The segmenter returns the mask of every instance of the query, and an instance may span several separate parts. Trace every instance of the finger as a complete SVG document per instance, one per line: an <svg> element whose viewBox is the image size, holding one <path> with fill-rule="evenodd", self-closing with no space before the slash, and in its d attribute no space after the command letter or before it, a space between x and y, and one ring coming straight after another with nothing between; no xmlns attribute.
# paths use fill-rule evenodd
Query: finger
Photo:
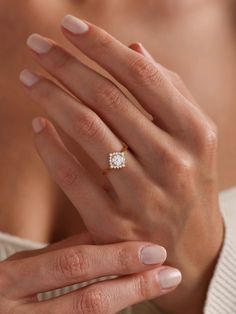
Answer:
<svg viewBox="0 0 236 314"><path fill-rule="evenodd" d="M156 265L162 264L166 258L166 252L164 248L159 246L148 243L132 242L125 242L116 244L100 246L84 245L67 248L47 253L37 256L15 261L3 262L0 266L1 274L3 273L2 281L0 287L6 296L10 298L17 299L44 292L60 288L100 277L114 275L125 275L143 271ZM27 278L25 275L27 269Z"/></svg>
<svg viewBox="0 0 236 314"><path fill-rule="evenodd" d="M182 95L191 101L191 102L196 104L197 105L195 100L189 90L184 83L177 74L169 70L165 67L159 63L158 62L158 66L163 70L163 74L169 79L178 91L182 93ZM133 43L128 47L135 51L141 54L151 61L157 64L156 60L153 57L145 47L140 43Z"/></svg>
<svg viewBox="0 0 236 314"><path fill-rule="evenodd" d="M131 43L133 44L129 45L129 48L141 54L154 63L156 62L155 60L146 48L140 43Z"/></svg>
<svg viewBox="0 0 236 314"><path fill-rule="evenodd" d="M46 246L46 247L39 249L28 251L22 251L18 252L15 254L10 256L7 260L8 261L13 260L17 260L29 257L31 257L35 256L49 252L51 252L59 249L82 244L92 244L92 239L90 234L88 233L82 233L84 234L75 235L70 237Z"/></svg>
<svg viewBox="0 0 236 314"><path fill-rule="evenodd" d="M21 78L26 87L26 90L32 98L42 106L55 120L63 129L68 134L80 145L97 164L103 172L103 170L109 168L109 153L122 151L123 145L117 137L107 126L97 114L87 107L80 103L74 98L60 88L53 82L42 77L37 76L26 70L21 73ZM143 175L144 171L139 163L130 151L124 152L127 167L118 170L114 169L106 173L109 179L119 196L124 198L127 193L127 185L131 186L137 186L137 178L140 178L139 183ZM34 85L26 86L29 83L28 78L34 78Z"/></svg>
<svg viewBox="0 0 236 314"><path fill-rule="evenodd" d="M110 195L103 189L93 183L93 178L86 172L78 166L78 163L65 148L52 124L41 117L36 127L43 125L43 129L35 135L35 143L39 154L46 166L50 174L68 197L69 199L78 210L88 230L96 243L105 243L109 239L110 243L123 239L134 239L133 226L133 217L137 214L132 211L130 205L128 208L120 206L120 202L116 195ZM138 174L134 172L133 175L134 187L137 194L143 190L143 186L147 186L145 176L140 178ZM123 194L121 199L130 201L130 185L127 189L126 184L131 184L131 180L127 178L126 182L121 182L121 186L116 189ZM110 228L105 229L101 226L105 225L109 226L112 221L117 232ZM131 201L138 205L133 207L136 211L140 206L138 199ZM161 199L161 190L155 187L155 192ZM122 224L119 223L122 218Z"/></svg>
<svg viewBox="0 0 236 314"><path fill-rule="evenodd" d="M38 153L45 164L51 176L62 189L79 212L86 225L87 229L91 232L91 236L94 236L95 231L99 231L104 224L109 224L109 220L114 213L113 212L114 205L113 201L106 191L100 186L95 183L92 175L85 171L66 148L62 142L57 132L53 126L49 121L39 117L34 123L34 129L38 132L35 137L35 143ZM95 215L95 210L94 206L96 206L96 213L100 213ZM111 241L113 240L111 236Z"/></svg>
<svg viewBox="0 0 236 314"><path fill-rule="evenodd" d="M177 134L174 132L182 132L187 126L191 126L189 114L193 120L196 113L196 109L173 85L164 74L162 69L156 64L133 51L124 45L100 28L90 23L82 21L72 16L67 16L62 20L63 31L66 37L87 56L96 62L106 70L113 76L131 92L146 110L152 114L157 122L160 120L161 124L170 132Z"/></svg>
<svg viewBox="0 0 236 314"><path fill-rule="evenodd" d="M166 136L163 131L159 129L135 106L131 102L116 85L109 80L83 64L78 60L56 44L41 36L35 34L30 36L27 42L29 46L36 54L33 54L37 61L51 74L60 81L63 85L100 116L104 121L117 135L123 141L138 155L143 155L144 151L148 151L153 138L164 139ZM43 53L39 48L43 45L49 45L49 50ZM150 142L146 140L150 138Z"/></svg>
<svg viewBox="0 0 236 314"><path fill-rule="evenodd" d="M123 277L118 279L97 283L53 300L39 303L36 308L34 304L25 306L25 309L32 310L37 309L35 313L66 313L75 314L79 313L94 314L111 314L116 313L132 305L159 297L172 291L178 286L181 281L181 273L176 269L168 267L161 267L138 274Z"/></svg>

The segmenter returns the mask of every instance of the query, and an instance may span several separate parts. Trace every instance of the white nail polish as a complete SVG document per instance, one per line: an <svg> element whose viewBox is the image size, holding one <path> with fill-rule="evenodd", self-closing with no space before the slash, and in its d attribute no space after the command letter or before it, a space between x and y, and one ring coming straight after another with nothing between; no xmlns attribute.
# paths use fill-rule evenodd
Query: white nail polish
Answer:
<svg viewBox="0 0 236 314"><path fill-rule="evenodd" d="M30 87L31 87L37 83L40 79L40 77L33 73L28 70L23 70L20 74L20 80L25 86Z"/></svg>
<svg viewBox="0 0 236 314"><path fill-rule="evenodd" d="M88 24L87 24L78 18L75 17L71 15L66 15L62 20L61 24L65 29L74 34L82 34L87 32L89 28Z"/></svg>
<svg viewBox="0 0 236 314"><path fill-rule="evenodd" d="M165 248L157 245L153 246L149 246L145 247L141 250L141 255L140 253L141 260L143 263L143 264L147 265L162 264L166 260L167 254Z"/></svg>
<svg viewBox="0 0 236 314"><path fill-rule="evenodd" d="M43 54L48 53L51 49L53 45L52 44L49 40L43 37L38 34L33 34L28 37L27 42L28 47L32 49L34 51L39 54Z"/></svg>
<svg viewBox="0 0 236 314"><path fill-rule="evenodd" d="M33 118L32 125L33 131L37 134L41 133L46 126L46 123L44 119L40 118L35 118L34 120Z"/></svg>
<svg viewBox="0 0 236 314"><path fill-rule="evenodd" d="M180 271L178 269L168 268L169 269L164 269L159 272L158 275L158 280L160 285L162 289L170 289L175 287L180 283L182 279L182 275Z"/></svg>

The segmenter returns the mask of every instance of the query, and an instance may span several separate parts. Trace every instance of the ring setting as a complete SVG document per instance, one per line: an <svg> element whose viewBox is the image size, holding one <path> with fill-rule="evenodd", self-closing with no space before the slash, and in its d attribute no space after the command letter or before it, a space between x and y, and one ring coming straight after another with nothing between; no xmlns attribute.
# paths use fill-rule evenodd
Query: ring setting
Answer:
<svg viewBox="0 0 236 314"><path fill-rule="evenodd" d="M110 169L115 169L113 168L117 169L124 168L125 166L125 161L126 163L125 156L124 152L114 152L109 154L109 165Z"/></svg>
<svg viewBox="0 0 236 314"><path fill-rule="evenodd" d="M129 150L128 149L128 146L125 144L123 144L123 148L119 151L109 153L108 168L104 170L103 169L103 174L107 174L110 170L114 169L118 169L125 168L126 166L126 162L125 151Z"/></svg>

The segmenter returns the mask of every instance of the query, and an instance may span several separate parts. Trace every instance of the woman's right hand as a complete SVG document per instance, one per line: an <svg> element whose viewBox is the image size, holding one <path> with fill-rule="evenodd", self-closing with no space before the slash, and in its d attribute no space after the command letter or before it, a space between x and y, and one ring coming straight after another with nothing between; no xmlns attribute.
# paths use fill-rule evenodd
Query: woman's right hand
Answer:
<svg viewBox="0 0 236 314"><path fill-rule="evenodd" d="M74 239L50 246L41 250L17 254L7 260L0 263L0 312L5 314L48 313L68 313L72 314L85 313L116 313L127 307L168 293L175 289L182 279L179 270L166 266L161 266L166 258L166 252L164 248L147 242L124 242L116 244L102 245L81 244L76 237ZM118 275L118 278L95 283L60 297L45 301L38 302L37 294L100 277Z"/></svg>

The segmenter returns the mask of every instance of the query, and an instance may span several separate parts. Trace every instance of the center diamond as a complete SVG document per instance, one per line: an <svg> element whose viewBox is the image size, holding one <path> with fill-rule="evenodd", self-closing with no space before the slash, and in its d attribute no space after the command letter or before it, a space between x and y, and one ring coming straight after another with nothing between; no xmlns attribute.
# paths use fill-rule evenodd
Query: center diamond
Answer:
<svg viewBox="0 0 236 314"><path fill-rule="evenodd" d="M110 153L109 156L109 162L110 168L121 168L125 167L125 157L124 152L116 152L114 153Z"/></svg>

